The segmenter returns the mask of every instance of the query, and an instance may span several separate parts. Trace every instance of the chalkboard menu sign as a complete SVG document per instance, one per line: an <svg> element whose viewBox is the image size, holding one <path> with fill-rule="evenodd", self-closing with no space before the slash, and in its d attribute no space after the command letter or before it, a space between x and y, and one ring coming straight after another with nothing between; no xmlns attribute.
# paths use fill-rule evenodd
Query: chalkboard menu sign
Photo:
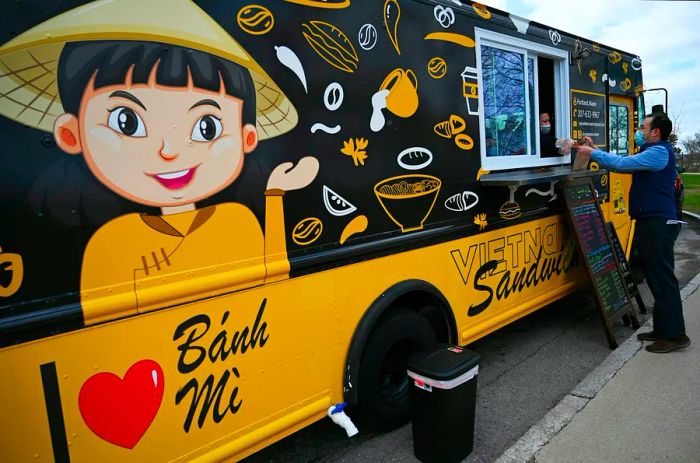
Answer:
<svg viewBox="0 0 700 463"><path fill-rule="evenodd" d="M607 223L607 229L609 233L618 262L628 294L636 290L636 284L629 268L629 265L625 256L624 250L623 250L615 229L611 223Z"/></svg>
<svg viewBox="0 0 700 463"><path fill-rule="evenodd" d="M612 222L608 222L606 226L613 244L613 248L617 256L618 262L626 287L628 296L634 297L637 302L640 313L647 313L645 305L637 287L636 282L631 270L630 265L627 260L623 249L615 228Z"/></svg>
<svg viewBox="0 0 700 463"><path fill-rule="evenodd" d="M596 145L601 146L606 146L607 140L606 122L607 116L606 112L605 95L597 93L578 90L571 90L572 98L572 133L574 139L579 139L585 136L591 137Z"/></svg>
<svg viewBox="0 0 700 463"><path fill-rule="evenodd" d="M564 182L562 186L564 200L570 221L575 232L590 277L593 284L611 348L615 348L617 344L610 330L610 321L629 313L636 323L636 317L627 292L626 283L620 269L618 258L609 235L598 204L593 184L589 177Z"/></svg>

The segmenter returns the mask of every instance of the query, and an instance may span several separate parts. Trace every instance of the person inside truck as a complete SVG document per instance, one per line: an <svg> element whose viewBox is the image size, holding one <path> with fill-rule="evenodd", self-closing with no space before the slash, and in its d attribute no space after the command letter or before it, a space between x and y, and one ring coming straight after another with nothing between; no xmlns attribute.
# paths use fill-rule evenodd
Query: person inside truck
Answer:
<svg viewBox="0 0 700 463"><path fill-rule="evenodd" d="M498 155L497 146L495 141L493 137L489 135L486 135L485 140L486 152L486 156L491 157L496 156Z"/></svg>
<svg viewBox="0 0 700 463"><path fill-rule="evenodd" d="M571 140L563 138L557 138L552 130L550 113L546 112L542 112L539 117L540 125L540 141L541 157L552 157L561 156L569 154L574 142Z"/></svg>
<svg viewBox="0 0 700 463"><path fill-rule="evenodd" d="M636 220L635 242L638 250L638 258L648 285L654 297L653 331L638 334L638 340L654 342L645 348L649 352L664 353L690 346L690 340L686 334L679 284L674 272L674 243L680 230L675 201L675 154L668 140L672 127L672 122L665 113L657 112L645 118L641 128L641 148L639 154L632 156L620 156L598 149L589 136L583 139L584 146L579 146L577 156L589 157L603 168L618 172L632 173L632 185L630 191L630 216Z"/></svg>
<svg viewBox="0 0 700 463"><path fill-rule="evenodd" d="M314 157L302 157L294 167L290 161L274 167L267 181L264 236L258 220L248 207L231 201L197 209L197 204L229 186L241 175L245 157L253 152L261 139L278 136L294 128L298 117L292 104L275 83L229 34L210 30L217 25L203 11L188 3L192 15L200 15L198 22L184 19L182 25L161 24L156 16L146 26L141 17L123 24L121 29L97 36L86 19L85 31L71 29L66 43L46 45L41 36L25 33L12 40L12 64L21 69L35 65L37 52L49 62L58 61L57 71L50 74L58 91L53 101L59 104L59 113L46 114L39 120L23 119L30 111L15 113L1 111L3 115L43 130L52 130L57 146L68 155L82 155L92 175L111 191L137 204L161 209L158 215L139 213L123 215L103 224L91 237L84 251L80 283L83 314L125 313L155 306L152 288L202 275L216 275L219 286L241 289L288 276L283 207L283 192L306 187L316 176L319 165ZM66 31L64 14L40 24L46 36L59 37ZM111 7L107 1L81 11L82 16L100 19L100 9ZM198 45L202 50L179 45L184 36L206 41ZM138 41L137 37L152 37L156 31L160 41ZM0 58L6 60L4 47L0 49Z"/></svg>

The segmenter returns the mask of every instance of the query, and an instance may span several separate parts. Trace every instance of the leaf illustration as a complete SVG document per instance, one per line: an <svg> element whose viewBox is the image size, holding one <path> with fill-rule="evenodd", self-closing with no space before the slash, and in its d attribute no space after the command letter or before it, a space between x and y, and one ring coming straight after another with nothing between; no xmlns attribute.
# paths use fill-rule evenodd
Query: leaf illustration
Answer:
<svg viewBox="0 0 700 463"><path fill-rule="evenodd" d="M479 213L474 216L474 224L479 226L479 229L482 230L488 225L487 218L487 214L485 213Z"/></svg>
<svg viewBox="0 0 700 463"><path fill-rule="evenodd" d="M354 141L351 137L349 140L343 142L344 146L341 150L341 152L347 155L351 155L355 152Z"/></svg>
<svg viewBox="0 0 700 463"><path fill-rule="evenodd" d="M368 156L364 150L368 145L368 140L363 138L355 139L351 138L343 142L344 146L340 149L341 153L345 154L352 157L355 166L362 165L364 166L364 161Z"/></svg>

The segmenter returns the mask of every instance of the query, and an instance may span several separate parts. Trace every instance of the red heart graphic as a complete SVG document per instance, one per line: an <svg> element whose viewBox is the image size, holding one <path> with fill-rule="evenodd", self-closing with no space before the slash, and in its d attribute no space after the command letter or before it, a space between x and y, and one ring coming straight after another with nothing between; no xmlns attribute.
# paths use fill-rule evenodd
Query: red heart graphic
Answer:
<svg viewBox="0 0 700 463"><path fill-rule="evenodd" d="M164 390L164 376L160 365L153 360L145 359L135 363L127 370L123 380L112 372L100 372L90 377L83 383L79 395L79 406L82 417L89 428L98 436L111 443L125 448L132 449L151 425L160 407Z"/></svg>

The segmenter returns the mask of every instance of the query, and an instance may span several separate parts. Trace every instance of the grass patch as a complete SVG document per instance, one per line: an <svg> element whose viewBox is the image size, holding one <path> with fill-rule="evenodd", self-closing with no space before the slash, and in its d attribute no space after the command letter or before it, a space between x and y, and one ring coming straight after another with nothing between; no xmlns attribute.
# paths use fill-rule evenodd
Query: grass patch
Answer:
<svg viewBox="0 0 700 463"><path fill-rule="evenodd" d="M683 173L681 175L683 179L685 190L685 196L684 198L683 209L695 213L700 214L700 175Z"/></svg>
<svg viewBox="0 0 700 463"><path fill-rule="evenodd" d="M685 195L683 205L683 209L687 211L693 212L700 215L700 188L696 189L685 189Z"/></svg>
<svg viewBox="0 0 700 463"><path fill-rule="evenodd" d="M683 180L686 190L691 189L700 189L700 174L684 173L681 176Z"/></svg>

